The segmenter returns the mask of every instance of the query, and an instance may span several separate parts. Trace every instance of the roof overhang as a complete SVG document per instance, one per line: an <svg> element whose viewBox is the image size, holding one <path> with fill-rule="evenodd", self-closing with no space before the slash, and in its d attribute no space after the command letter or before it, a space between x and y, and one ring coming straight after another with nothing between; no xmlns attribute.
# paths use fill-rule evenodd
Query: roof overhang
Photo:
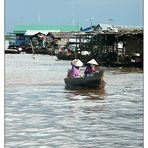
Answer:
<svg viewBox="0 0 148 148"><path fill-rule="evenodd" d="M38 33L42 33L42 34L46 35L50 32L60 32L60 30L27 30L25 33L25 35L30 36L34 35Z"/></svg>
<svg viewBox="0 0 148 148"><path fill-rule="evenodd" d="M25 35L30 36L32 36L38 33L41 33L45 35L49 33L49 30L27 30L25 34Z"/></svg>

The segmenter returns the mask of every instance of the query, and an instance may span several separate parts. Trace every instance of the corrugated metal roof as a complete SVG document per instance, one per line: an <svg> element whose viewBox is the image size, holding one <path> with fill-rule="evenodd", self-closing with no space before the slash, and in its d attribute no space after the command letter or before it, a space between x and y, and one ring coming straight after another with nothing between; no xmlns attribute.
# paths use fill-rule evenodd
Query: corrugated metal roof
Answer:
<svg viewBox="0 0 148 148"><path fill-rule="evenodd" d="M38 33L41 33L46 35L50 32L47 30L27 30L25 34L26 35L30 36L34 35Z"/></svg>
<svg viewBox="0 0 148 148"><path fill-rule="evenodd" d="M25 34L26 31L20 30L15 30L14 29L13 34Z"/></svg>
<svg viewBox="0 0 148 148"><path fill-rule="evenodd" d="M76 25L77 26L63 25L16 25L14 30L16 31L20 31L35 30L48 30L50 32L67 32L80 31L80 27Z"/></svg>
<svg viewBox="0 0 148 148"><path fill-rule="evenodd" d="M80 31L84 32L92 32L93 31L95 26L91 26L86 28L85 28Z"/></svg>

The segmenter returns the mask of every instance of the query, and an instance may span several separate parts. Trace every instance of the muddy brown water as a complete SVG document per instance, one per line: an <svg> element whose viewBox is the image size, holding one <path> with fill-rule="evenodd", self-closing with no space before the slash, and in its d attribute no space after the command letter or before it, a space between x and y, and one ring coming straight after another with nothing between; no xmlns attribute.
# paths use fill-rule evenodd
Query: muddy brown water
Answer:
<svg viewBox="0 0 148 148"><path fill-rule="evenodd" d="M83 147L100 148L143 148L143 72L134 68L127 69L119 68L108 68L102 67L104 70L104 77L106 84L105 88L101 91L97 90L69 90L65 89L64 78L66 76L67 70L70 66L70 61L59 61L55 56L43 55L35 55L35 59L30 54L21 54L15 55L7 54L5 57L5 130L5 147L8 148L60 148L79 148ZM85 68L81 68L81 73Z"/></svg>

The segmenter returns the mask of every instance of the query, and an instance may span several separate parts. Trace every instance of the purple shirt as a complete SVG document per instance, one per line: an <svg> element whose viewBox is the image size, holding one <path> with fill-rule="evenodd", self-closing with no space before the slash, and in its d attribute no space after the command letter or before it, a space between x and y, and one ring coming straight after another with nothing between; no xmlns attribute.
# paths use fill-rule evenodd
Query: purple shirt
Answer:
<svg viewBox="0 0 148 148"><path fill-rule="evenodd" d="M69 73L69 76L74 77L80 77L80 69L79 68L72 65L72 68Z"/></svg>
<svg viewBox="0 0 148 148"><path fill-rule="evenodd" d="M87 65L86 70L84 72L85 76L92 74L95 72L96 72L96 71L95 67L90 66L92 65Z"/></svg>

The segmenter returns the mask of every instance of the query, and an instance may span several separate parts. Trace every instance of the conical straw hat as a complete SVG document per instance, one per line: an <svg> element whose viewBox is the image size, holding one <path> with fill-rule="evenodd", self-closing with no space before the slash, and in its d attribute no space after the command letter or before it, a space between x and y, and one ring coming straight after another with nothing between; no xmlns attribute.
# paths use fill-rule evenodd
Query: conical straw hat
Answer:
<svg viewBox="0 0 148 148"><path fill-rule="evenodd" d="M79 67L83 66L83 64L79 59L75 59L71 62L72 64L73 65L77 67Z"/></svg>
<svg viewBox="0 0 148 148"><path fill-rule="evenodd" d="M93 59L87 62L88 64L99 65L96 61L97 60Z"/></svg>

